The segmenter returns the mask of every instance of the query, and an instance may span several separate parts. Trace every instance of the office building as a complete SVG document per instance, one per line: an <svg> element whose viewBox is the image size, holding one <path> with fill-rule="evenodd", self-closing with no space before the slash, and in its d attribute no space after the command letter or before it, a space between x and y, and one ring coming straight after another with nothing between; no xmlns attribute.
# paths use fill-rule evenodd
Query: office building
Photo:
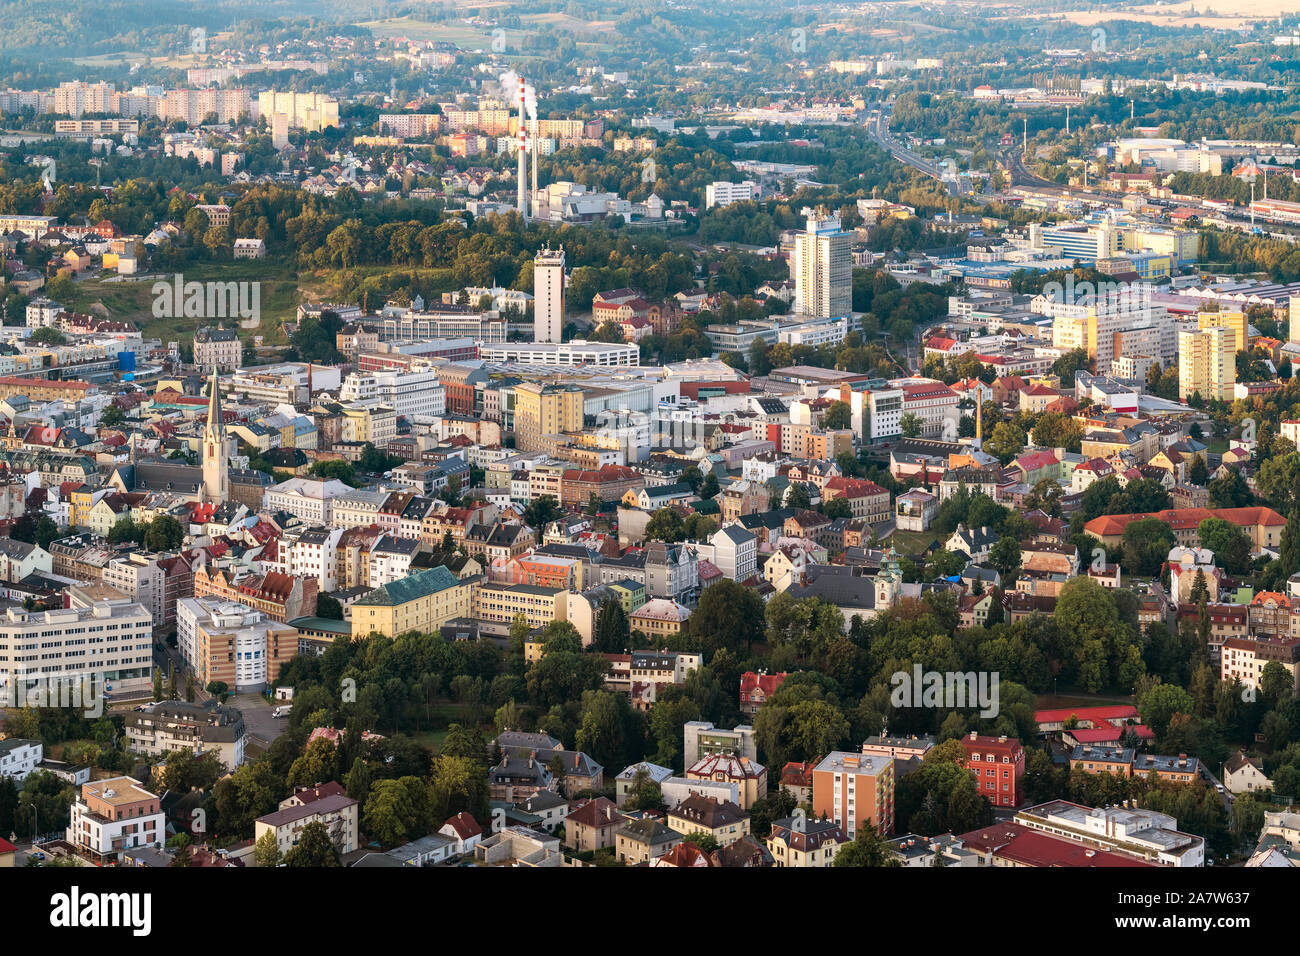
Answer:
<svg viewBox="0 0 1300 956"><path fill-rule="evenodd" d="M821 209L807 212L806 231L797 236L791 266L795 287L794 313L826 318L849 315L852 310L852 265L851 236L842 230L839 218Z"/></svg>

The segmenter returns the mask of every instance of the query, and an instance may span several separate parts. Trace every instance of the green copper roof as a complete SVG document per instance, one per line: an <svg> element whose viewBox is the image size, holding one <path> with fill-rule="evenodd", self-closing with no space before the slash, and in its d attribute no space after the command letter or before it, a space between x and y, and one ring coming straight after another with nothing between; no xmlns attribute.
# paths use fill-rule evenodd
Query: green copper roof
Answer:
<svg viewBox="0 0 1300 956"><path fill-rule="evenodd" d="M356 601L354 605L377 606L397 606L445 590L460 583L454 574L445 565L415 573L377 588L364 597Z"/></svg>

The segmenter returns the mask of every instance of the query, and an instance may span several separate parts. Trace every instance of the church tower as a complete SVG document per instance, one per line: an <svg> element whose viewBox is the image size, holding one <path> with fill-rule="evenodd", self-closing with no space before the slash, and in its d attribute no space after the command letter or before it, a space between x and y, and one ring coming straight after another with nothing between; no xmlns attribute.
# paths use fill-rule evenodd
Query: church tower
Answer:
<svg viewBox="0 0 1300 956"><path fill-rule="evenodd" d="M228 447L224 429L217 371L215 367L211 380L207 422L204 429L202 441L202 477L201 500L223 504L228 498L229 491L228 476Z"/></svg>

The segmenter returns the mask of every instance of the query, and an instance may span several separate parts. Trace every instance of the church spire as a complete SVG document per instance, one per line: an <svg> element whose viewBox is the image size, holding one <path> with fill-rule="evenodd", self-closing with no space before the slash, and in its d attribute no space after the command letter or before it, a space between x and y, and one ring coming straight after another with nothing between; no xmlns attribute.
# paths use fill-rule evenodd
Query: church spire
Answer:
<svg viewBox="0 0 1300 956"><path fill-rule="evenodd" d="M204 429L202 443L202 482L200 494L201 500L222 504L228 497L228 457L217 367L214 368L211 380L207 422Z"/></svg>
<svg viewBox="0 0 1300 956"><path fill-rule="evenodd" d="M210 393L207 422L207 428L209 432L215 425L219 431L224 431L223 427L217 366L214 365L210 388Z"/></svg>

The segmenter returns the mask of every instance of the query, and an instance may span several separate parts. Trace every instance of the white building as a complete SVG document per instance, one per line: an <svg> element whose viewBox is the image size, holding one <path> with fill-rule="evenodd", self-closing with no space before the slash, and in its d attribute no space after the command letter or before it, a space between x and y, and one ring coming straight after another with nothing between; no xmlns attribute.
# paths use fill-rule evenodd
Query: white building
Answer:
<svg viewBox="0 0 1300 956"><path fill-rule="evenodd" d="M636 345L589 342L581 339L559 345L558 338L553 342L515 343L480 346L480 358L489 363L516 363L533 365L578 366L633 367L639 365L639 350Z"/></svg>
<svg viewBox="0 0 1300 956"><path fill-rule="evenodd" d="M177 626L178 648L187 665L193 669L200 683L205 685L214 679L213 665L222 661L221 649L225 650L225 663L235 663L234 679L220 678L236 692L261 691L273 676L270 669L277 668L289 654L276 652L280 642L287 640L293 629L244 604L215 597L191 597L177 600Z"/></svg>
<svg viewBox="0 0 1300 956"><path fill-rule="evenodd" d="M159 797L142 787L141 782L126 775L82 784L78 799L70 807L70 821L66 833L66 841L84 852L113 859L120 851L152 845L160 847L167 838L165 814L161 810Z"/></svg>
<svg viewBox="0 0 1300 956"><path fill-rule="evenodd" d="M329 526L332 520L332 499L352 492L350 486L336 479L321 480L295 477L269 488L264 497L264 508L272 513L282 511L296 516L306 523Z"/></svg>
<svg viewBox="0 0 1300 956"><path fill-rule="evenodd" d="M446 412L445 391L435 368L428 366L417 366L407 370L392 369L368 372L353 372L346 377L340 389L340 401L364 407L384 406L393 408L397 415L406 417L410 421L415 416L440 416Z"/></svg>
<svg viewBox="0 0 1300 956"><path fill-rule="evenodd" d="M792 276L795 282L795 303L792 312L823 318L846 316L852 312L852 265L851 236L842 230L839 218L822 210L815 212L806 209L806 231L797 235L791 265Z"/></svg>
<svg viewBox="0 0 1300 956"><path fill-rule="evenodd" d="M759 186L753 181L747 180L740 183L717 181L706 186L705 208L724 207L736 202L751 201L759 195Z"/></svg>
<svg viewBox="0 0 1300 956"><path fill-rule="evenodd" d="M46 611L27 611L19 607L10 607L0 619L0 700L14 693L23 680L41 679L74 682L92 681L111 693L146 689L151 685L153 648L152 617L146 608L128 599L93 600L75 586L69 592L72 608Z"/></svg>
<svg viewBox="0 0 1300 956"><path fill-rule="evenodd" d="M19 738L0 739L0 778L10 777L21 782L43 759L43 742Z"/></svg>
<svg viewBox="0 0 1300 956"><path fill-rule="evenodd" d="M563 248L552 250L548 248L538 252L534 260L534 338L537 343L560 343L562 336L565 311L565 254Z"/></svg>

